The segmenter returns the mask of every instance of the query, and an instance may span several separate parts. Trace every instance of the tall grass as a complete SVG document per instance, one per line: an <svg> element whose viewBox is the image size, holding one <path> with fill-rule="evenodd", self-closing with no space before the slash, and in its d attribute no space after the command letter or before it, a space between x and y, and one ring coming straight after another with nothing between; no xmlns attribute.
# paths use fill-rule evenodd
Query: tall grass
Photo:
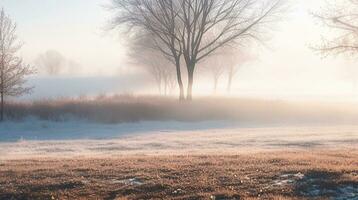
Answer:
<svg viewBox="0 0 358 200"><path fill-rule="evenodd" d="M6 111L7 120L21 120L28 117L34 117L44 120L51 120L56 121L69 120L74 118L103 123L115 123L145 121L165 121L169 120L194 122L195 121L218 120L232 120L244 123L354 123L358 122L358 111L357 106L345 104L323 104L308 102L291 102L267 100L215 97L204 97L196 99L191 102L180 102L175 98L168 97L146 96L120 95L110 97L103 95L96 98L89 98L85 97L75 98L66 98L51 100L45 100L30 102L11 102L7 104Z"/></svg>

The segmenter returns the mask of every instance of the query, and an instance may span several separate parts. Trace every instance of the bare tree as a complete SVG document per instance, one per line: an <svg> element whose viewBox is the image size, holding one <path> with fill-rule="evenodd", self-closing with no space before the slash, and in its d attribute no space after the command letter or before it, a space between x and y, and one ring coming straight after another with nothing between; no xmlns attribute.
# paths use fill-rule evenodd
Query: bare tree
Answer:
<svg viewBox="0 0 358 200"><path fill-rule="evenodd" d="M72 74L76 74L77 72L77 74L81 72L82 68L81 64L76 61L71 59L67 59L66 64L67 69L67 73Z"/></svg>
<svg viewBox="0 0 358 200"><path fill-rule="evenodd" d="M63 69L66 64L66 60L64 56L62 54L55 50L48 50L43 54L39 55L37 59L35 61L36 65L40 67L46 74L51 75L57 75L61 73Z"/></svg>
<svg viewBox="0 0 358 200"><path fill-rule="evenodd" d="M130 51L129 56L134 61L134 65L142 67L152 76L155 81L158 88L159 93L166 95L168 94L168 91L174 89L173 82L175 83L175 66L162 54L158 51L153 51L152 47L156 46L151 42L150 38L145 37L141 37L134 41L133 42L130 47Z"/></svg>
<svg viewBox="0 0 358 200"><path fill-rule="evenodd" d="M16 33L16 24L6 15L4 10L2 8L0 15L0 93L1 97L0 114L0 121L4 121L5 96L18 96L30 92L32 88L25 86L26 81L24 77L33 73L34 73L33 69L29 65L25 65L23 61L20 57L16 56L17 52L21 49L22 45L18 40Z"/></svg>
<svg viewBox="0 0 358 200"><path fill-rule="evenodd" d="M324 27L328 28L331 32L325 36L321 37L323 38L321 44L312 48L319 52L324 56L334 55L332 56L345 55L354 56L358 55L358 0L341 0L339 1L326 1L326 5L322 9L321 11L313 14L314 17L319 20ZM354 93L356 89L357 79L357 75L356 70L354 70L347 68L348 77L352 82L352 88Z"/></svg>
<svg viewBox="0 0 358 200"><path fill-rule="evenodd" d="M180 8L178 0L112 0L112 9L115 13L115 17L113 23L116 27L120 25L127 25L130 30L137 29L138 33L133 35L137 37L148 34L152 37L152 41L155 45L151 48L162 53L166 57L175 65L176 69L177 81L179 86L180 94L179 96L180 100L184 100L184 89L181 72L181 65L182 49L179 34L181 25L179 23L179 14Z"/></svg>
<svg viewBox="0 0 358 200"><path fill-rule="evenodd" d="M321 12L313 14L315 18L319 19L323 24L325 26L334 31L335 35L332 37L327 37L323 39L322 44L314 49L318 50L325 55L334 54L332 55L347 54L358 54L358 0L341 0L339 1L334 1L326 2L326 6Z"/></svg>
<svg viewBox="0 0 358 200"><path fill-rule="evenodd" d="M167 95L167 93L168 89L172 87L172 85L173 73L175 76L175 70L174 66L170 67L172 64L161 55L156 52L150 51L145 51L141 50L140 53L135 53L134 58L136 60L135 64L139 65L152 76L155 81L158 88L158 91L162 94Z"/></svg>
<svg viewBox="0 0 358 200"><path fill-rule="evenodd" d="M208 72L213 81L213 93L216 94L218 85L220 79L224 74L227 66L225 64L225 55L223 54L216 54L207 58L204 62L200 63L200 66L202 66L204 70Z"/></svg>
<svg viewBox="0 0 358 200"><path fill-rule="evenodd" d="M168 95L173 94L177 87L176 82L176 75L175 71L171 70L173 69L171 68L166 67L165 69L165 73L162 74L164 74L163 78L164 88L164 95Z"/></svg>
<svg viewBox="0 0 358 200"><path fill-rule="evenodd" d="M182 55L185 62L188 76L187 100L192 100L192 89L194 81L194 74L197 63L223 47L237 43L241 43L251 39L258 39L260 35L260 30L274 20L276 16L280 13L281 3L282 0L184 0L113 0L113 7L120 11L116 14L115 24L126 24L131 28L139 28L139 30L152 33L155 43L162 43L156 47L166 56L171 57L177 68L178 80L182 97L182 84L180 72L180 62Z"/></svg>
<svg viewBox="0 0 358 200"><path fill-rule="evenodd" d="M233 48L235 49L231 49L227 54L225 61L227 64L227 71L228 79L227 88L227 92L230 93L232 88L232 84L235 77L238 72L242 66L248 62L249 62L255 58L247 51L242 51L239 49Z"/></svg>
<svg viewBox="0 0 358 200"><path fill-rule="evenodd" d="M186 65L188 73L188 84L187 99L192 100L192 89L194 81L194 74L197 63L209 56L209 55L226 46L247 41L249 39L258 39L260 34L260 29L274 20L280 12L281 4L281 0L197 0L181 0L181 11L179 15L183 25L183 28L181 32L180 39L182 45L183 55Z"/></svg>
<svg viewBox="0 0 358 200"><path fill-rule="evenodd" d="M235 75L236 75L239 69L239 65L232 63L234 64L229 65L228 70L228 76L227 91L229 93L231 93L233 80Z"/></svg>
<svg viewBox="0 0 358 200"><path fill-rule="evenodd" d="M214 54L209 57L202 63L200 65L206 68L209 72L213 79L214 89L214 93L216 93L220 78L225 74L227 74L227 92L231 93L232 83L234 78L238 72L241 66L253 59L252 55L247 51L243 52L239 49L230 47L228 48L222 48L219 52Z"/></svg>

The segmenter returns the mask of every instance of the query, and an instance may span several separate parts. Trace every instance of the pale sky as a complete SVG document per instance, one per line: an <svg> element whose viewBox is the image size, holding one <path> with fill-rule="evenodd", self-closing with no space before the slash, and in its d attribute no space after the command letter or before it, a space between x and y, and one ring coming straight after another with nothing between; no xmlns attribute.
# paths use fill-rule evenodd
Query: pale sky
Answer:
<svg viewBox="0 0 358 200"><path fill-rule="evenodd" d="M325 0L291 0L292 4L283 21L276 26L270 41L266 43L267 47L261 47L256 51L259 56L257 61L243 68L236 77L235 90L239 93L246 93L256 95L282 96L286 95L291 97L320 95L325 96L347 96L352 95L352 79L358 71L355 66L357 62L354 58L338 57L323 58L310 49L310 45L318 44L324 31L310 15L309 11L317 11ZM18 35L25 44L21 53L27 62L32 62L39 54L51 49L57 50L65 56L78 62L83 66L82 75L93 76L106 75L116 75L119 71L123 72L128 70L124 43L125 37L113 33L109 34L104 29L111 16L103 6L108 5L109 0L0 0L0 4L18 25ZM211 90L207 82L200 82L196 88L196 93L203 93Z"/></svg>
<svg viewBox="0 0 358 200"><path fill-rule="evenodd" d="M25 44L22 53L26 60L29 62L33 61L39 54L52 49L57 50L65 56L78 62L85 68L85 74L103 74L107 75L116 71L122 66L123 56L125 52L118 35L111 35L106 31L106 26L109 19L109 14L104 7L108 4L108 0L0 0L0 4L11 17L18 25L18 35Z"/></svg>

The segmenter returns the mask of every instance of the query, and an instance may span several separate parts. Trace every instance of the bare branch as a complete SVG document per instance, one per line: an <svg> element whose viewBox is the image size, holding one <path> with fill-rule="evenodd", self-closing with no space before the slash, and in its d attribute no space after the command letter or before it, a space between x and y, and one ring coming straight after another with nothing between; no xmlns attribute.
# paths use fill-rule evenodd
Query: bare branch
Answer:
<svg viewBox="0 0 358 200"><path fill-rule="evenodd" d="M325 55L335 55L346 54L353 55L357 54L358 50L358 1L354 0L343 0L339 1L334 1L329 3L327 2L325 8L321 12L312 14L315 18L319 20L324 26L334 31L334 35L327 37L323 37L321 44L313 49Z"/></svg>
<svg viewBox="0 0 358 200"><path fill-rule="evenodd" d="M35 71L29 66L24 64L22 59L15 54L22 48L22 43L17 40L16 30L16 26L9 17L5 14L4 10L1 10L0 17L0 92L2 95L13 96L18 96L31 91L31 87L26 87L25 84L26 83L25 76L32 74Z"/></svg>

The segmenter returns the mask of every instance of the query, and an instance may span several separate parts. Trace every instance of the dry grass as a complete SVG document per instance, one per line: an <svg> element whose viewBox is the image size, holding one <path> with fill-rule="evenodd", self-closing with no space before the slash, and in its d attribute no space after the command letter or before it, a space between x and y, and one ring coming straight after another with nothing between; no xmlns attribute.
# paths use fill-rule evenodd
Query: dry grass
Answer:
<svg viewBox="0 0 358 200"><path fill-rule="evenodd" d="M300 199L326 199L328 194L312 196L305 192L314 187L333 190L345 186L350 186L357 189L358 185L358 151L331 151L327 152L319 151L301 151L261 153L250 155L217 156L213 155L189 156L125 156L109 159L74 159L58 160L52 159L3 161L0 165L0 199L150 199L270 199L277 200ZM279 184L291 175L293 182ZM304 177L298 178L293 174L304 174Z"/></svg>
<svg viewBox="0 0 358 200"><path fill-rule="evenodd" d="M114 123L140 121L155 121L159 120L164 121L168 120L187 121L222 120L237 120L243 123L330 123L358 123L358 110L356 105L300 102L269 101L253 99L248 99L215 97L205 97L196 99L192 102L179 103L176 98L167 97L122 95L109 97L103 96L93 99L84 97L73 99L68 99L46 100L23 103L17 103L13 102L8 104L6 112L9 119L22 119L29 116L34 116L44 120L64 120L74 118L84 119L97 122Z"/></svg>
<svg viewBox="0 0 358 200"><path fill-rule="evenodd" d="M104 158L122 155L182 155L199 155L204 154L213 155L234 155L238 153L253 153L284 150L314 150L325 149L323 150L357 149L358 145L358 126L308 126L245 128L232 128L230 127L201 129L197 130L182 130L182 131L166 129L148 130L144 124L144 133L129 132L125 135L107 139L79 139L71 140L75 137L71 135L71 129L65 131L66 134L70 135L70 140L37 140L33 141L29 140L16 140L3 143L0 142L0 160L36 158L43 157L50 158L68 158L77 157ZM41 133L48 135L53 138L52 134L61 134L62 130L55 129L49 133L47 128ZM101 135L101 129L96 129L95 133L99 136ZM86 135L92 135L87 133L90 128L81 131ZM120 131L121 126L115 126L114 131ZM134 126L142 126L142 124L134 124ZM124 130L131 130L125 127ZM72 131L75 135L77 131ZM6 131L0 131L5 133L6 136Z"/></svg>

